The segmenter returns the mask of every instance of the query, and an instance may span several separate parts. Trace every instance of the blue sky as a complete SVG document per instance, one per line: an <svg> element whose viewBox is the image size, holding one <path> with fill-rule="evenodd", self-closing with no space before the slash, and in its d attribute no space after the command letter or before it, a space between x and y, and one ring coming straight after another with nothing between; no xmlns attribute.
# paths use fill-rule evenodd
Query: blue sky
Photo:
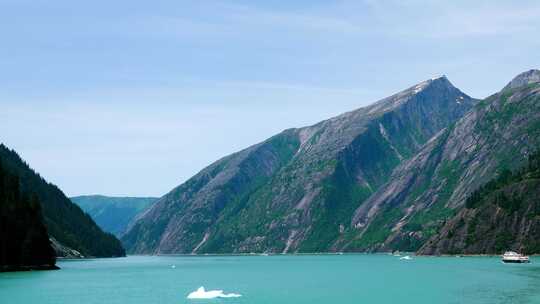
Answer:
<svg viewBox="0 0 540 304"><path fill-rule="evenodd" d="M112 195L162 195L216 159L260 141L286 128L303 126L370 103L435 75L444 74L458 87L473 97L484 97L498 90L520 71L540 67L540 1L429 1L402 0L326 1L80 1L0 0L0 140L20 153L35 169L70 195L98 193Z"/></svg>

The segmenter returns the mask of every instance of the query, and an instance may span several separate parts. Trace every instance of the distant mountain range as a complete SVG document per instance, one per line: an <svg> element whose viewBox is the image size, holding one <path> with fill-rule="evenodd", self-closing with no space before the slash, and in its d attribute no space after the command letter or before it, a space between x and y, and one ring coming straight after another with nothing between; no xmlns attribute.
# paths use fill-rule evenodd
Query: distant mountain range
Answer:
<svg viewBox="0 0 540 304"><path fill-rule="evenodd" d="M540 144L540 70L531 70L519 75L499 92L483 100L473 99L456 88L444 77L430 79L368 106L304 128L286 130L263 142L218 160L161 198L132 224L121 240L129 252L151 254L186 253L298 252L419 250L423 253L447 253L455 247L435 246L428 249L426 242L436 243L452 218L464 210L467 197L482 185L506 170L517 170ZM507 242L508 247L533 250L520 241ZM494 251L501 248L485 247L484 251Z"/></svg>
<svg viewBox="0 0 540 304"><path fill-rule="evenodd" d="M0 239L2 243L2 256L8 256L17 250L16 256L29 257L19 262L27 266L33 262L41 264L51 252L47 249L51 246L56 250L53 256L63 256L108 257L125 256L125 252L118 239L111 234L103 232L90 217L68 199L57 186L49 183L31 169L16 153L2 144L0 148L0 162L5 183L0 184L0 198L2 222L0 233ZM32 255L39 250L46 255L37 259ZM0 265L9 265L3 259Z"/></svg>
<svg viewBox="0 0 540 304"><path fill-rule="evenodd" d="M89 214L100 227L105 231L112 233L118 237L122 235L126 230L131 221L155 202L158 198L148 197L114 197L99 195L88 195L86 196L82 196L70 197L71 201L80 206L82 210Z"/></svg>

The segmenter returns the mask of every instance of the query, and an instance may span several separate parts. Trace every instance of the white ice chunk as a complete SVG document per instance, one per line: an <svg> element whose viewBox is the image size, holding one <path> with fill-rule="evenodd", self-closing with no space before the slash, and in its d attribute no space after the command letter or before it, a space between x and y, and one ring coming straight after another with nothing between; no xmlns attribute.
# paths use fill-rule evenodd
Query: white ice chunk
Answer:
<svg viewBox="0 0 540 304"><path fill-rule="evenodd" d="M187 297L189 299L204 299L225 298L232 298L241 297L241 295L240 294L232 293L225 294L222 290L212 290L206 291L204 287L200 286L196 291L190 293Z"/></svg>

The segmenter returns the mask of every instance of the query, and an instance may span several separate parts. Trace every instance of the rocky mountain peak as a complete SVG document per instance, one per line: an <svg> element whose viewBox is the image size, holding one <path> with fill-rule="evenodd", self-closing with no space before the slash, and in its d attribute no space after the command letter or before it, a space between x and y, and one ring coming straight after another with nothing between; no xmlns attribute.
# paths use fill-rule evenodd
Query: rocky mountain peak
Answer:
<svg viewBox="0 0 540 304"><path fill-rule="evenodd" d="M407 103L412 100L416 95L433 95L444 94L443 92L451 91L459 96L457 96L459 103L464 99L470 100L470 97L463 93L450 82L445 75L441 75L426 80L419 83L391 96L381 100L365 108L368 114L373 114L387 112Z"/></svg>
<svg viewBox="0 0 540 304"><path fill-rule="evenodd" d="M414 95L418 94L423 91L425 91L429 89L433 89L437 91L446 90L458 90L448 79L445 75L440 75L426 80L419 83L402 92L408 95Z"/></svg>
<svg viewBox="0 0 540 304"><path fill-rule="evenodd" d="M540 70L536 69L532 69L530 70L522 73L518 75L511 81L505 86L503 90L509 89L513 89L518 87L533 83L540 83Z"/></svg>
<svg viewBox="0 0 540 304"><path fill-rule="evenodd" d="M446 76L447 75L440 75L425 81L429 83L428 84L434 85L438 85L446 87L455 88L453 84L450 82Z"/></svg>

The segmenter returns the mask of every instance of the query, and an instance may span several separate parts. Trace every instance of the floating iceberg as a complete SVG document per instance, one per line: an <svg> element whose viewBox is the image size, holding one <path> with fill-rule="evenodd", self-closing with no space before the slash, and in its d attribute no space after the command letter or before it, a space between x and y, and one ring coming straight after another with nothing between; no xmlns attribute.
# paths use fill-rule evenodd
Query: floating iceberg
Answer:
<svg viewBox="0 0 540 304"><path fill-rule="evenodd" d="M204 287L200 287L195 291L190 293L187 297L189 299L204 299L225 298L232 298L241 297L242 295L234 293L230 293L226 294L221 290L212 290L206 291Z"/></svg>

